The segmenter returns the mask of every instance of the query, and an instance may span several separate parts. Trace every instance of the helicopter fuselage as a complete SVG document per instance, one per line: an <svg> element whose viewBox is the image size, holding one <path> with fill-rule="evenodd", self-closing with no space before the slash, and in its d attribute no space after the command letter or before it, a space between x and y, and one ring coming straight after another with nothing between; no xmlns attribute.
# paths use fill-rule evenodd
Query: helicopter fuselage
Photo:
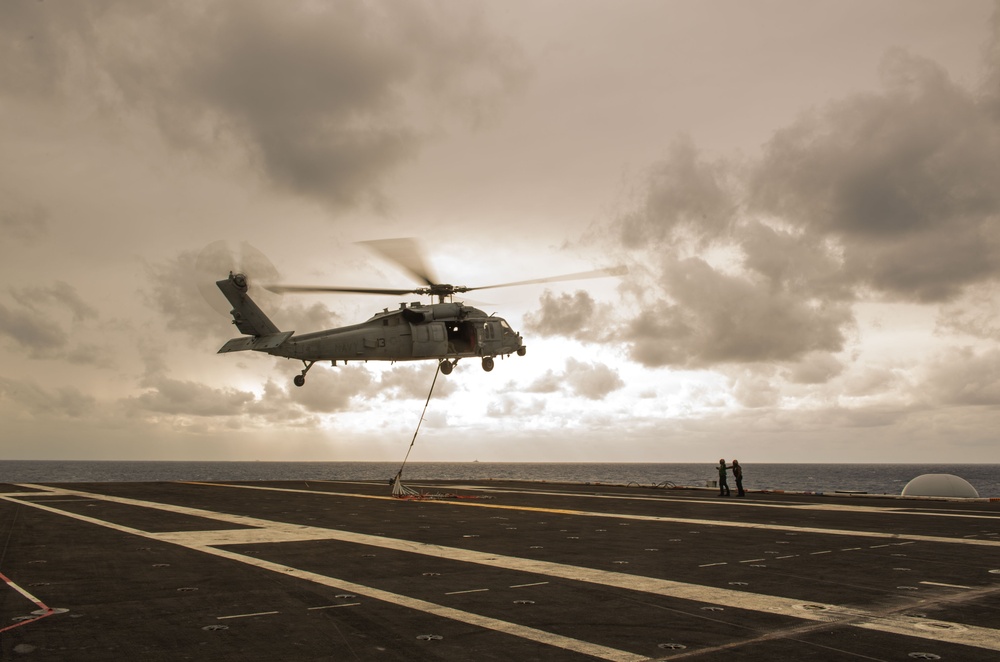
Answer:
<svg viewBox="0 0 1000 662"><path fill-rule="evenodd" d="M363 323L298 335L291 331L280 331L250 297L245 275L231 273L228 279L217 281L217 285L232 305L233 323L245 336L228 341L218 352L255 351L302 361L305 369L293 379L297 386L303 386L307 372L316 362L383 361L436 360L442 373L450 374L460 358L480 357L484 371L492 371L496 356L525 355L526 350L521 337L505 320L459 302L401 304L397 310L385 309Z"/></svg>
<svg viewBox="0 0 1000 662"><path fill-rule="evenodd" d="M279 346L263 350L272 355L308 361L373 360L395 361L507 356L520 350L523 346L521 338L503 318L488 315L483 311L458 303L420 304L401 304L398 310L385 310L363 323L300 335L293 335Z"/></svg>

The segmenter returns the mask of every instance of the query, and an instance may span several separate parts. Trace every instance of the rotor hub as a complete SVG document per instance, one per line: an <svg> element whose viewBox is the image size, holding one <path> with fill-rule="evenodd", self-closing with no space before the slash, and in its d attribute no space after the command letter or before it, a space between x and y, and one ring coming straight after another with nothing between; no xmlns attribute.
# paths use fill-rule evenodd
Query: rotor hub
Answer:
<svg viewBox="0 0 1000 662"><path fill-rule="evenodd" d="M443 303L446 298L450 298L457 292L464 292L469 288L462 286L455 286L451 284L443 283L432 283L427 287L419 288L413 292L423 295L437 296L439 301Z"/></svg>

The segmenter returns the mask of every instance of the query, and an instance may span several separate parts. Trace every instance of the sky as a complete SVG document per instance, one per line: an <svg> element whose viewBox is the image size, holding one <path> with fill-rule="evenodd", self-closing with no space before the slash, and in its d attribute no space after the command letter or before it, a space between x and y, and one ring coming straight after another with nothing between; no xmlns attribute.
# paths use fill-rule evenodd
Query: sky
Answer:
<svg viewBox="0 0 1000 662"><path fill-rule="evenodd" d="M717 462L719 456L753 462L998 462L1000 416L1000 3L983 0L518 0L199 2L8 0L0 4L0 453L4 459L402 461L422 412L436 365L430 362L316 364L302 389L291 384L302 363L255 353L216 354L237 332L213 283L233 268L260 273L261 252L284 283L399 288L420 284L359 242L413 236L442 281L473 287L625 265L626 276L488 290L474 304L503 317L526 338L527 356L500 359L490 374L469 359L438 380L409 461ZM251 291L279 328L304 333L363 321L401 298L371 295L272 294ZM231 248L231 259L206 259L219 240Z"/></svg>

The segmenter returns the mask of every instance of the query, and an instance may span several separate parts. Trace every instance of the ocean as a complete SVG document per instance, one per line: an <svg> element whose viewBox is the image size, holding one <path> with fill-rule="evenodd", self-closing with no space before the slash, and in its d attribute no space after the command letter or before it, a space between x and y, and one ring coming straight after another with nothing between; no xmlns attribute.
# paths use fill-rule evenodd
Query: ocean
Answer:
<svg viewBox="0 0 1000 662"><path fill-rule="evenodd" d="M399 463L383 462L245 462L131 461L26 461L0 460L0 483L65 482L222 481L313 480L388 480L400 469ZM982 497L1000 497L1000 464L748 464L744 465L744 486L750 490L774 490L828 492L843 491L898 495L910 480L922 474L935 473L953 474L967 480ZM559 482L659 485L668 481L680 486L705 487L707 481L718 479L715 466L709 463L579 463L413 462L406 465L402 480L459 480L508 479Z"/></svg>

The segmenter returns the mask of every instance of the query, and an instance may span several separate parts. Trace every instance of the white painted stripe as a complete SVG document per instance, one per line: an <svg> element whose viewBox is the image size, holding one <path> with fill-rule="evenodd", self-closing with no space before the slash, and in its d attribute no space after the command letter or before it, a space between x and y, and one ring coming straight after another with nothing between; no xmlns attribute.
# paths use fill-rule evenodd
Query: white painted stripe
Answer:
<svg viewBox="0 0 1000 662"><path fill-rule="evenodd" d="M331 539L487 566L519 571L728 607L788 616L798 619L834 623L927 639L946 641L1000 651L1000 630L926 619L914 624L914 619L895 614L877 614L858 608L812 602L823 609L803 609L801 600L739 591L551 562L500 555L339 530L317 528L177 506L84 492L79 492L105 500L268 529L291 530L304 533L311 530L314 540ZM319 575L208 546L197 539L216 532L185 532L153 534L48 507L43 504L7 499L37 508L150 538L174 543L215 555L266 568L372 597L386 593L395 599L377 598L392 602L396 599L426 605L430 603ZM436 609L448 610L436 604L425 610L437 614ZM469 614L477 623L487 617ZM468 623L464 616L448 616ZM528 634L516 635L538 641ZM640 655L630 659L644 659Z"/></svg>
<svg viewBox="0 0 1000 662"><path fill-rule="evenodd" d="M545 585L549 584L551 582L535 582L533 583L514 585L509 586L509 588L518 588L538 586Z"/></svg>
<svg viewBox="0 0 1000 662"><path fill-rule="evenodd" d="M47 609L49 608L36 597L26 590L21 587L12 580L0 573L0 578L10 587L20 594L29 601L41 609Z"/></svg>
<svg viewBox="0 0 1000 662"><path fill-rule="evenodd" d="M43 503L61 503L65 502L82 503L90 501L95 501L98 499L90 498L80 498L62 499L58 499L46 498ZM22 493L21 498L24 498L30 496ZM46 495L37 495L40 496L48 496Z"/></svg>
<svg viewBox="0 0 1000 662"><path fill-rule="evenodd" d="M727 565L727 563L725 562L717 562L715 563L702 564L697 567L709 567Z"/></svg>
<svg viewBox="0 0 1000 662"><path fill-rule="evenodd" d="M217 620L222 620L253 617L256 616L271 615L281 613L278 611L267 611L265 612L261 612L241 614L233 615L221 616L217 617Z"/></svg>
<svg viewBox="0 0 1000 662"><path fill-rule="evenodd" d="M28 618L25 620L19 620L12 624L5 627L0 627L0 634L30 624L47 617L51 616L57 612L42 602L36 597L21 587L8 577L0 572L0 579L10 587L35 605L39 609L33 612L36 616L35 618Z"/></svg>
<svg viewBox="0 0 1000 662"><path fill-rule="evenodd" d="M927 581L921 581L920 584L943 587L965 589L972 589L972 587L968 586L951 584L947 583L943 583Z"/></svg>
<svg viewBox="0 0 1000 662"><path fill-rule="evenodd" d="M22 498L36 496L47 496L60 494L54 487L50 490L46 489L45 493L36 491L30 492L25 491L15 492L0 492L0 497L9 497Z"/></svg>
<svg viewBox="0 0 1000 662"><path fill-rule="evenodd" d="M482 592L487 592L491 589L485 588L478 589L474 589L458 591L448 592L444 595L453 595L473 593Z"/></svg>
<svg viewBox="0 0 1000 662"><path fill-rule="evenodd" d="M362 603L358 602L353 603L349 603L329 605L320 606L312 607L307 608L307 610L321 610L338 608L345 607L358 606Z"/></svg>

